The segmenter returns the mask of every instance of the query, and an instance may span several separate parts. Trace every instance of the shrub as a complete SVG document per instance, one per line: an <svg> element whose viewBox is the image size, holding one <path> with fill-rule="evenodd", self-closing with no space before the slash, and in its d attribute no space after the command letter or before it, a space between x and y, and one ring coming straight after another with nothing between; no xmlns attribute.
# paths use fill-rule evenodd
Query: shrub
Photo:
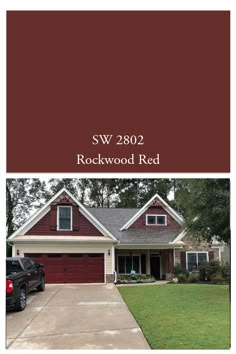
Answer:
<svg viewBox="0 0 236 354"><path fill-rule="evenodd" d="M216 273L211 276L211 280L213 284L225 284L226 282L224 278L220 272L219 272L217 273Z"/></svg>
<svg viewBox="0 0 236 354"><path fill-rule="evenodd" d="M210 262L209 265L209 276L211 280L212 275L217 274L215 273L220 273L221 271L221 267L218 261L212 261L214 262Z"/></svg>
<svg viewBox="0 0 236 354"><path fill-rule="evenodd" d="M191 273L187 279L188 282L191 283L195 283L199 281L199 274L196 274L192 273L192 275Z"/></svg>
<svg viewBox="0 0 236 354"><path fill-rule="evenodd" d="M173 274L176 276L174 277L178 277L178 275L183 273L182 268L180 264L179 264L175 266L174 265L174 269Z"/></svg>
<svg viewBox="0 0 236 354"><path fill-rule="evenodd" d="M210 267L208 263L206 263L199 266L199 279L202 281L209 281L210 279Z"/></svg>
<svg viewBox="0 0 236 354"><path fill-rule="evenodd" d="M180 273L177 278L178 278L178 283L186 283L188 279L188 278L187 274L181 273Z"/></svg>
<svg viewBox="0 0 236 354"><path fill-rule="evenodd" d="M180 264L176 264L178 265L174 266L174 268L173 275L174 273L175 277L178 277L179 274L187 274L187 271L183 269L182 268Z"/></svg>
<svg viewBox="0 0 236 354"><path fill-rule="evenodd" d="M214 282L221 274L221 277L226 281L224 282L229 282L230 280L230 267L228 264L221 266L218 261L217 263L216 261L208 264L208 263L200 265L199 268L200 280L203 281L210 281Z"/></svg>
<svg viewBox="0 0 236 354"><path fill-rule="evenodd" d="M119 275L117 279L117 283L120 284L137 283L145 283L154 282L155 280L155 278L153 276L149 275L141 275L133 274L131 275Z"/></svg>
<svg viewBox="0 0 236 354"><path fill-rule="evenodd" d="M225 281L229 283L230 281L230 267L228 263L222 266L221 267L221 273Z"/></svg>

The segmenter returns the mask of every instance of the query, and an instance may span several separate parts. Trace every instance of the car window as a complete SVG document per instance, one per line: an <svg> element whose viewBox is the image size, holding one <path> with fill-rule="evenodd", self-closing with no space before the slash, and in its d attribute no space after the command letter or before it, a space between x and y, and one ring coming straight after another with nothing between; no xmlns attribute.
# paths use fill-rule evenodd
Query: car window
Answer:
<svg viewBox="0 0 236 354"><path fill-rule="evenodd" d="M38 268L37 267L36 263L32 260L30 258L31 267L34 269Z"/></svg>
<svg viewBox="0 0 236 354"><path fill-rule="evenodd" d="M26 270L31 269L32 265L29 259L22 259L22 263L24 267Z"/></svg>
<svg viewBox="0 0 236 354"><path fill-rule="evenodd" d="M22 269L18 261L12 260L7 260L6 263L6 274L9 275L13 273L16 273L22 271Z"/></svg>

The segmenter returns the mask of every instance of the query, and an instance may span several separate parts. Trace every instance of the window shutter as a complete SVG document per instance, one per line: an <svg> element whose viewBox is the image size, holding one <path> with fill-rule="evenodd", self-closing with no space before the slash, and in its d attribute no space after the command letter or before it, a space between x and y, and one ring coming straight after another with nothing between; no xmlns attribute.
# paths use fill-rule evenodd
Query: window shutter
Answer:
<svg viewBox="0 0 236 354"><path fill-rule="evenodd" d="M79 210L77 206L73 206L73 231L78 231L79 229Z"/></svg>
<svg viewBox="0 0 236 354"><path fill-rule="evenodd" d="M51 206L50 217L50 230L55 231L56 231L57 227L57 209L55 205L53 205Z"/></svg>
<svg viewBox="0 0 236 354"><path fill-rule="evenodd" d="M185 251L181 251L180 254L181 268L184 270L186 270L186 252Z"/></svg>
<svg viewBox="0 0 236 354"><path fill-rule="evenodd" d="M209 251L209 263L214 261L214 251Z"/></svg>

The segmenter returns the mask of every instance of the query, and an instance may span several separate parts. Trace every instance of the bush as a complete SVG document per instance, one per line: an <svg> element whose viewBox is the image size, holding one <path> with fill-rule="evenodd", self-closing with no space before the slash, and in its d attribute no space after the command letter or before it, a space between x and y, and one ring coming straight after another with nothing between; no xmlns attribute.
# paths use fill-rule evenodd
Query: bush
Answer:
<svg viewBox="0 0 236 354"><path fill-rule="evenodd" d="M212 275L216 274L217 273L221 273L221 267L219 263L220 262L215 261L210 263L209 264L209 276L211 280Z"/></svg>
<svg viewBox="0 0 236 354"><path fill-rule="evenodd" d="M174 273L175 277L178 277L179 274L187 274L187 271L183 269L182 268L180 264L176 264L178 265L174 266L174 268L173 275Z"/></svg>
<svg viewBox="0 0 236 354"><path fill-rule="evenodd" d="M178 283L186 283L188 280L188 275L184 273L180 273L177 278L178 278Z"/></svg>
<svg viewBox="0 0 236 354"><path fill-rule="evenodd" d="M209 281L210 279L210 267L208 263L206 263L199 266L199 279L202 281Z"/></svg>
<svg viewBox="0 0 236 354"><path fill-rule="evenodd" d="M178 277L178 275L183 273L182 268L180 264L176 264L178 265L174 266L174 269L173 274L176 276L174 277Z"/></svg>
<svg viewBox="0 0 236 354"><path fill-rule="evenodd" d="M188 282L191 283L195 283L199 281L199 274L193 273L192 274L191 273L187 279Z"/></svg>
<svg viewBox="0 0 236 354"><path fill-rule="evenodd" d="M219 271L218 273L216 273L211 276L211 280L213 284L225 284L226 282L223 276Z"/></svg>
<svg viewBox="0 0 236 354"><path fill-rule="evenodd" d="M230 282L230 266L227 264L221 266L218 261L217 263L216 261L208 264L208 263L200 265L199 268L200 280L203 281L210 281L215 282L217 278L218 278L220 283L220 275L224 280L226 282Z"/></svg>
<svg viewBox="0 0 236 354"><path fill-rule="evenodd" d="M153 276L149 275L141 275L133 274L131 275L119 275L117 278L117 283L120 284L138 283L145 283L154 282L155 280L155 278Z"/></svg>
<svg viewBox="0 0 236 354"><path fill-rule="evenodd" d="M228 263L224 265L221 268L221 273L225 281L229 283L230 281L230 267Z"/></svg>

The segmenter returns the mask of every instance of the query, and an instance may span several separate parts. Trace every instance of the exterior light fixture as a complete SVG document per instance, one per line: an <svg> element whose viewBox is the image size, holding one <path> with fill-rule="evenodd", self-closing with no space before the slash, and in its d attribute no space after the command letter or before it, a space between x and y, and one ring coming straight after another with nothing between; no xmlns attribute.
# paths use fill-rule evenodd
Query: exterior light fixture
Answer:
<svg viewBox="0 0 236 354"><path fill-rule="evenodd" d="M110 254L110 249L108 249L108 256L110 256L111 252Z"/></svg>

